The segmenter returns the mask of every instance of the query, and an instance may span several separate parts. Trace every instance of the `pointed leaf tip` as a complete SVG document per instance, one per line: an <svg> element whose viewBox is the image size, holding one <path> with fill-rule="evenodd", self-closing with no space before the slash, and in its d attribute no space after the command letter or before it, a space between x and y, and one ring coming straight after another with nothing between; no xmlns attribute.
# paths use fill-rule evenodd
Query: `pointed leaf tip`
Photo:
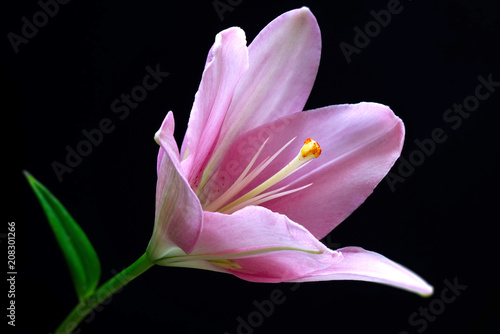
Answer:
<svg viewBox="0 0 500 334"><path fill-rule="evenodd" d="M92 245L83 231L58 199L43 185L39 182L28 172L24 169L23 173L38 199L46 215L58 243L62 251L71 274L78 297L81 300L90 295L95 289L99 281L101 271L99 259Z"/></svg>

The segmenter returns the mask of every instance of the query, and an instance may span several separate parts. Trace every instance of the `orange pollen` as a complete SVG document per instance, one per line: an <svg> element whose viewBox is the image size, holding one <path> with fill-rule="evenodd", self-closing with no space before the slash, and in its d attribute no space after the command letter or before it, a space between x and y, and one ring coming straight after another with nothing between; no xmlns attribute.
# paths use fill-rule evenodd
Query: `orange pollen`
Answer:
<svg viewBox="0 0 500 334"><path fill-rule="evenodd" d="M304 158L309 156L314 155L314 158L318 158L321 153L321 148L319 144L314 140L311 139L311 138L307 138L309 139L305 140L304 145L301 150L301 153Z"/></svg>

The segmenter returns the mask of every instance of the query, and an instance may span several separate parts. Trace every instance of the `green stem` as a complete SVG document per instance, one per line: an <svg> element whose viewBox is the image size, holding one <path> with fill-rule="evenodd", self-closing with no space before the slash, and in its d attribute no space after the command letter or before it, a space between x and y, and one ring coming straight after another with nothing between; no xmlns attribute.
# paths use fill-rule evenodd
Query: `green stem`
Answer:
<svg viewBox="0 0 500 334"><path fill-rule="evenodd" d="M91 295L81 300L56 330L54 334L70 334L86 316L95 308L135 278L143 273L154 265L154 263L150 262L145 253L139 259L112 278L104 284Z"/></svg>

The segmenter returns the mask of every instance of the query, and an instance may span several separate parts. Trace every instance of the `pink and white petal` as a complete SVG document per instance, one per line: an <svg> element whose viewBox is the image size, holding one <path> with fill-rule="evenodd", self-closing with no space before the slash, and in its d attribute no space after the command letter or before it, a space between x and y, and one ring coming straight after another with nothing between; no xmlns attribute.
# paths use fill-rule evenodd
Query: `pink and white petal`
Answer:
<svg viewBox="0 0 500 334"><path fill-rule="evenodd" d="M215 155L210 162L210 169L214 169L229 146L232 140L241 133L289 114L302 111L313 86L318 69L321 51L321 36L318 24L314 16L308 8L303 7L282 14L267 25L256 37L249 46L249 68L236 87L233 99L222 128Z"/></svg>
<svg viewBox="0 0 500 334"><path fill-rule="evenodd" d="M207 184L207 193L214 194L223 193L239 176L262 143L267 140L255 165L276 152L292 138L297 137L270 165L235 198L252 189L272 176L292 160L299 152L305 139L311 138L317 141L322 149L321 155L306 166L277 184L269 190L289 185L288 190L313 184L305 189L261 204L272 211L284 214L310 231L316 238L321 239L354 211L370 194L387 173L400 154L404 137L404 126L400 119L386 106L374 103L360 103L331 106L287 116L246 133L233 142L233 146L228 150L220 167Z"/></svg>
<svg viewBox="0 0 500 334"><path fill-rule="evenodd" d="M196 177L198 172L203 169L207 159L212 150L232 99L235 87L248 67L248 53L244 31L239 28L233 27L220 32L216 37L215 42L209 52L207 60L198 91L196 93L185 137L182 145L181 154L183 160L182 164L185 176L196 190Z"/></svg>
<svg viewBox="0 0 500 334"><path fill-rule="evenodd" d="M226 271L246 280L260 282L279 282L303 276L311 272L323 269L341 260L339 254L327 248L303 227L290 220L285 216L270 211L262 207L250 206L229 215L210 212L204 212L204 228L196 246L190 256L196 256L196 254L209 254L215 258L222 258L231 260L242 268L225 268ZM199 267L194 265L189 265L186 261L186 266Z"/></svg>
<svg viewBox="0 0 500 334"><path fill-rule="evenodd" d="M301 191L263 204L271 210L285 214L291 219L302 224L319 239L325 236L362 204L384 178L400 155L404 140L404 126L401 120L386 106L374 103L361 103L353 105L343 105L328 107L314 111L302 113L290 127L298 135L302 137L308 136L318 141L322 148L322 155L289 179L290 188L295 188L312 183L312 186ZM312 130L318 124L322 124L317 131Z"/></svg>
<svg viewBox="0 0 500 334"><path fill-rule="evenodd" d="M169 111L160 129L155 135L155 139L160 145L158 157L158 173L156 199L155 224L152 237L147 250L148 256L152 261L162 257L173 247L179 247L188 254L193 248L201 233L203 222L203 212L198 199L190 187L182 172L177 145L173 134L175 125L173 115Z"/></svg>
<svg viewBox="0 0 500 334"><path fill-rule="evenodd" d="M323 266L327 263L334 264L341 260L342 256L339 252L330 251L320 254L312 254L295 251L278 251L249 257L244 257L232 260L242 268L225 269L230 273L237 277L251 282L268 283L277 283L290 281Z"/></svg>
<svg viewBox="0 0 500 334"><path fill-rule="evenodd" d="M299 279L290 280L293 282L325 281L334 280L356 280L374 282L389 285L425 296L430 296L433 292L433 287L420 277L410 270L378 253L366 250L360 247L346 247L337 250L342 253L343 260L329 267L310 274Z"/></svg>
<svg viewBox="0 0 500 334"><path fill-rule="evenodd" d="M276 247L291 247L307 249L314 251L322 251L327 249L324 245L311 235L306 229L290 220L284 215L272 212L266 208L255 206L249 206L230 215L213 212L204 211L204 219L206 223L199 239L193 253L209 253L213 254L224 253L229 253L250 250L255 248Z"/></svg>

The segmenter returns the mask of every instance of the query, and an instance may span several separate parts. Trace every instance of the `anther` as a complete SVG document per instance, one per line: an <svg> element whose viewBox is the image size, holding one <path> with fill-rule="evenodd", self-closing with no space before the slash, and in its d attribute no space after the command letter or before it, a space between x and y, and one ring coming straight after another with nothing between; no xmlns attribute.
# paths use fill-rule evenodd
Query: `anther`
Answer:
<svg viewBox="0 0 500 334"><path fill-rule="evenodd" d="M304 145L301 150L301 153L304 158L309 157L307 156L313 155L315 159L316 158L321 154L321 148L319 144L314 140L313 141L310 137L304 141Z"/></svg>

